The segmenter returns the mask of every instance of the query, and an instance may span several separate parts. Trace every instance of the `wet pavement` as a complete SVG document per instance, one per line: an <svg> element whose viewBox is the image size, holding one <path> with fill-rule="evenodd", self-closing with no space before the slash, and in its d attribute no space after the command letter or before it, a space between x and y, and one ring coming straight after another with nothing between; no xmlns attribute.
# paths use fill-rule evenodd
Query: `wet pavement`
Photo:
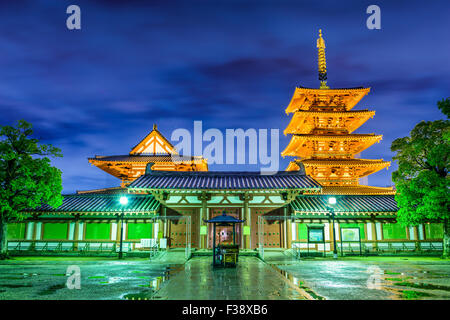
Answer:
<svg viewBox="0 0 450 320"><path fill-rule="evenodd" d="M305 299L309 296L303 290L293 285L288 281L278 272L256 257L240 256L238 264L236 268L212 268L212 257L197 257L192 259L187 262L185 268L163 285L161 289L152 296L153 299L173 299L182 300L186 299L225 300L245 300L250 299L261 300L293 300L291 299L301 300Z"/></svg>
<svg viewBox="0 0 450 320"><path fill-rule="evenodd" d="M169 275L183 267L184 259L177 259L172 257L171 260L177 263L154 262L150 263L148 259L136 259L119 261L114 259L85 259L79 258L73 261L66 259L39 259L0 261L0 300L60 300L104 300L124 299L126 294L133 292L144 292L148 296L155 292L163 282L167 279ZM80 289L76 289L74 280L69 277L75 273L71 270L74 266L80 270ZM75 288L69 290L71 286ZM69 288L67 285L69 280Z"/></svg>
<svg viewBox="0 0 450 320"><path fill-rule="evenodd" d="M0 300L11 299L25 300L32 299L78 299L83 300L124 299L135 300L144 299L169 300L188 299L223 300L228 299L239 300L256 299L282 300L299 299L347 299L351 300L384 299L450 299L450 261L433 258L372 257L360 258L341 258L336 261L330 258L303 259L299 261L284 253L274 251L265 253L265 263L256 257L240 256L237 268L212 268L210 256L195 257L185 263L184 252L172 252L162 255L151 261L147 259L128 259L120 261L109 258L72 258L41 258L23 258L0 262ZM78 267L80 271L80 289L69 289L66 284L72 273L70 266Z"/></svg>
<svg viewBox="0 0 450 320"><path fill-rule="evenodd" d="M435 258L391 257L341 258L337 260L320 258L296 260L291 257L278 253L273 252L266 255L266 261L274 266L288 279L294 283L309 289L316 295L325 299L352 300L378 300L382 299L397 300L405 300L418 299L435 300L450 299L450 261Z"/></svg>

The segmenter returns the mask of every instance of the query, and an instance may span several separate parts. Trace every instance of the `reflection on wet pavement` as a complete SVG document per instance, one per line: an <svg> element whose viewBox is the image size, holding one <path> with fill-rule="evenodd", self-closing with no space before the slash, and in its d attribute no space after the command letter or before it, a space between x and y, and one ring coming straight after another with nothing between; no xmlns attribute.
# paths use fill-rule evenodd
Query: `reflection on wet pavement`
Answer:
<svg viewBox="0 0 450 320"><path fill-rule="evenodd" d="M208 300L243 299L283 299L287 300L292 299L304 299L306 298L302 291L296 288L286 281L269 266L255 257L250 257L244 256L239 258L239 262L237 268L212 268L211 263L211 257L197 257L192 259L186 263L184 270L182 270L166 283L162 287L152 298L155 299L204 299Z"/></svg>
<svg viewBox="0 0 450 320"><path fill-rule="evenodd" d="M413 260L393 258L391 262L375 258L355 261L340 259L336 261L328 259L292 260L288 263L285 258L277 260L273 253L270 260L272 264L294 282L302 281L304 285L317 295L329 299L352 300L369 300L388 299L399 300L422 299L450 299L450 261L428 260Z"/></svg>
<svg viewBox="0 0 450 320"><path fill-rule="evenodd" d="M37 261L32 264L27 261L22 263L16 261L0 263L0 300L9 299L15 300L46 299L79 299L83 300L122 299L130 292L136 292L141 296L149 297L160 288L161 284L168 280L173 273L184 268L183 263L173 264L151 264L145 261L120 263L110 262L91 263L84 261L75 261L62 263L53 261ZM69 276L66 272L68 265L76 265L80 267L81 273L81 289L68 289L66 285Z"/></svg>
<svg viewBox="0 0 450 320"><path fill-rule="evenodd" d="M140 261L90 261L86 260L72 261L37 260L27 261L8 261L0 263L0 299L16 299L20 300L37 299L81 299L85 300L116 299L140 300L145 299L196 299L215 300L234 299L238 300L255 299L344 299L352 300L373 299L450 299L450 260L420 258L374 257L335 260L322 258L297 260L282 253L269 252L265 255L266 263L255 257L247 256L240 257L237 268L212 269L210 256L195 257L185 263L184 259L170 256L170 261L175 263ZM81 273L81 290L67 289L66 283L68 279L67 268L72 265L80 266Z"/></svg>

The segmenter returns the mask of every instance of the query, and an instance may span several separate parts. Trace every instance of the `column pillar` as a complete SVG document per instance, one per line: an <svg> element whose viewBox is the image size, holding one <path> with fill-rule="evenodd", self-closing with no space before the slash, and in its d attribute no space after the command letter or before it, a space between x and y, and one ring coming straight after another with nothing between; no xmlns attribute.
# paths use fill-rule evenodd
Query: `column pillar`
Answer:
<svg viewBox="0 0 450 320"><path fill-rule="evenodd" d="M418 228L419 227L415 226L413 228L415 243L415 250L418 251L420 250L419 237L419 233Z"/></svg>
<svg viewBox="0 0 450 320"><path fill-rule="evenodd" d="M286 227L287 231L287 248L285 249L290 249L292 246L293 235L292 232L292 226L293 224L291 220L290 219L286 221L287 225Z"/></svg>
<svg viewBox="0 0 450 320"><path fill-rule="evenodd" d="M247 192L240 195L240 200L243 201L243 211L242 218L245 219L244 226L245 227L247 227L250 231L248 235L244 235L244 233L242 229L243 248L246 249L251 249L252 247L251 234L252 236L251 225L251 212L249 209L249 203L253 198L253 196L249 194Z"/></svg>
<svg viewBox="0 0 450 320"><path fill-rule="evenodd" d="M283 245L284 249L287 249L288 247L288 236L287 219L287 209L286 205L283 209L283 218L284 216L283 223Z"/></svg>
<svg viewBox="0 0 450 320"><path fill-rule="evenodd" d="M34 224L36 223L32 222L28 222L26 232L26 240L33 240L34 238Z"/></svg>
<svg viewBox="0 0 450 320"><path fill-rule="evenodd" d="M199 236L199 248L203 249L207 249L207 240L208 234L204 235L201 234L201 231L202 227L207 227L207 223L204 222L204 220L208 220L208 215L207 202L211 199L211 195L209 193L203 192L202 193L198 198L202 203L201 211L199 217L199 228L198 232Z"/></svg>

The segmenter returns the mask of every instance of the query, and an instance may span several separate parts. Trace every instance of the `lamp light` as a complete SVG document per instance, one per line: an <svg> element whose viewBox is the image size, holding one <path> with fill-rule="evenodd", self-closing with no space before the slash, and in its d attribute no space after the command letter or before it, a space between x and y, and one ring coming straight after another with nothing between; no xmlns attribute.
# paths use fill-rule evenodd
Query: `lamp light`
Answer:
<svg viewBox="0 0 450 320"><path fill-rule="evenodd" d="M121 196L119 202L120 200L120 204L122 205L126 205L128 202L128 198L124 196Z"/></svg>
<svg viewBox="0 0 450 320"><path fill-rule="evenodd" d="M330 197L328 198L328 202L331 206L332 205L336 204L336 198L334 197Z"/></svg>

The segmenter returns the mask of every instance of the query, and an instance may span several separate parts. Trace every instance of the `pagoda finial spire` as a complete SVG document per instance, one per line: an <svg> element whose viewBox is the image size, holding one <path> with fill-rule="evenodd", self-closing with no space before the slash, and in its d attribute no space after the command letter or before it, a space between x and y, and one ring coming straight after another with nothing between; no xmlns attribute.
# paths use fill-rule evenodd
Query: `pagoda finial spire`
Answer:
<svg viewBox="0 0 450 320"><path fill-rule="evenodd" d="M319 38L317 39L318 57L318 66L320 85L320 89L329 89L326 82L327 78L326 58L325 55L325 42L323 38L322 37L322 31L323 30L319 29Z"/></svg>

